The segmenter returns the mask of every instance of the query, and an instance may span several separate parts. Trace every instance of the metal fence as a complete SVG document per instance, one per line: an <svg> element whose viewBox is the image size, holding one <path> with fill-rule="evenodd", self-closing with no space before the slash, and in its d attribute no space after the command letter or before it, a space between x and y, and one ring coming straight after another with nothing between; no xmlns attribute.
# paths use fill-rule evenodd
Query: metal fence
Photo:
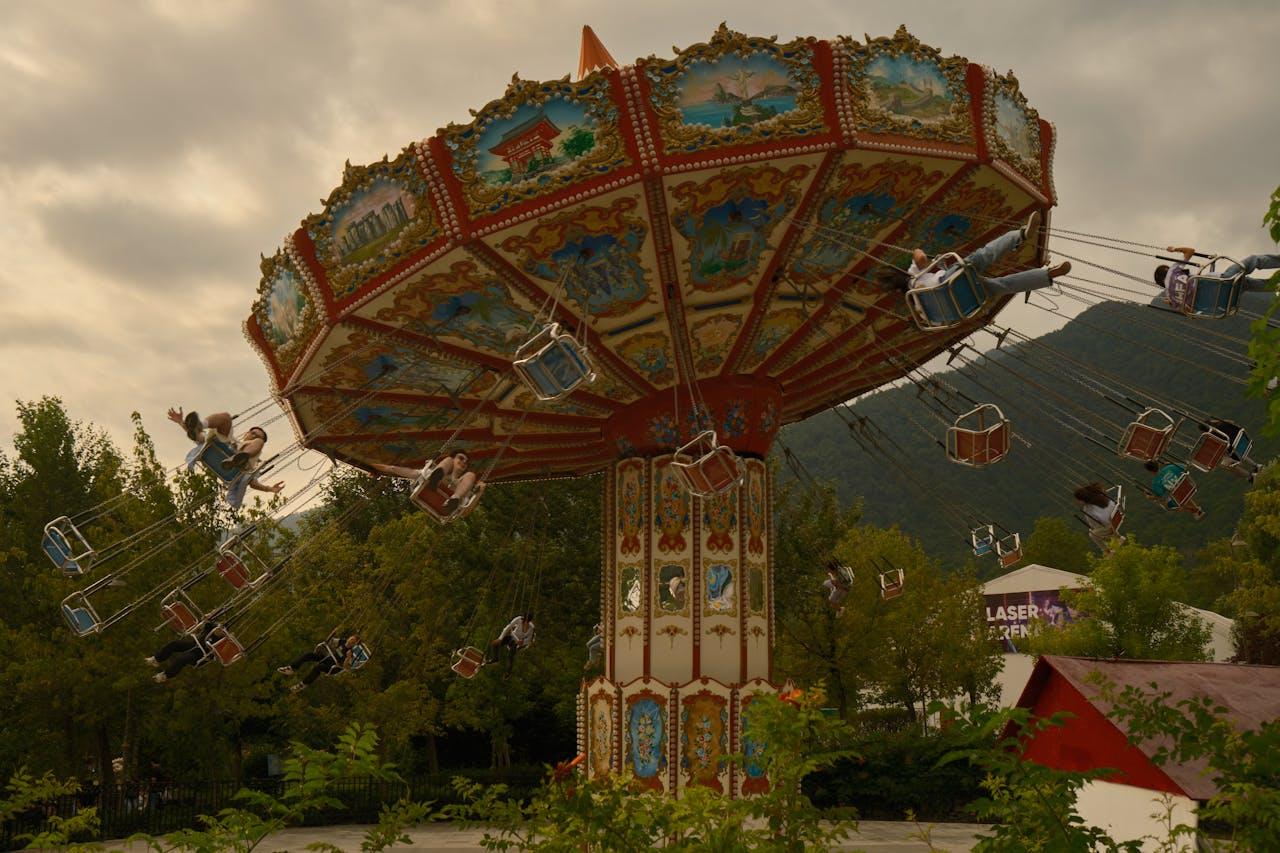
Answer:
<svg viewBox="0 0 1280 853"><path fill-rule="evenodd" d="M226 782L177 783L159 781L88 787L79 793L50 800L10 819L0 826L0 850L15 850L26 845L18 838L47 830L52 816L70 817L89 807L96 807L100 825L97 838L81 840L101 840L125 838L138 833L160 835L180 829L199 827L201 815L215 816L222 809L242 805L235 795L246 788L282 797L286 785L281 779L254 779L244 783ZM465 770L410 777L400 784L366 777L337 780L328 791L343 806L308 813L305 825L326 825L344 823L375 823L382 807L407 797L416 802L431 800L440 805L461 802L453 786L453 779L461 776L483 784L508 784L512 797L525 798L541 783L545 772L540 768L513 768L505 771Z"/></svg>

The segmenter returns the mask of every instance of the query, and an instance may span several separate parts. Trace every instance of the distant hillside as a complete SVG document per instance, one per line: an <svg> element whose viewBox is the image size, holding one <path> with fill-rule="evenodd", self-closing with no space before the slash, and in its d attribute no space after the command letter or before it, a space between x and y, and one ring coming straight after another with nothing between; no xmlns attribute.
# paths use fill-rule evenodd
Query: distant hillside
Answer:
<svg viewBox="0 0 1280 853"><path fill-rule="evenodd" d="M966 555L944 505L968 503L1013 530L1028 534L1038 516L1070 516L1071 492L1079 482L1094 479L1113 482L1115 466L1146 483L1151 476L1136 462L1107 453L1059 424L1071 421L1054 411L1056 407L1105 430L1114 439L1119 437L1119 423L1133 419L1124 409L1060 376L1056 380L1028 367L1023 358L1044 364L1043 350L1031 344L1007 344L977 369L941 371L937 376L978 402L996 402L1012 421L1017 438L1007 459L977 471L947 461L939 444L946 430L918 398L915 386L894 388L860 398L851 408L890 431L912 459L911 471L930 493L928 501L889 466L860 449L837 414L827 411L783 430L782 439L816 477L834 480L842 502L864 499L864 519L879 525L897 524L921 540L930 553L952 566L963 562ZM1242 387L1197 368L1198 364L1243 379L1245 367L1208 354L1188 335L1243 354L1249 323L1241 319L1197 322L1144 307L1114 303L1092 307L1062 329L1037 339L1087 365L1097 365L1162 400L1169 395L1200 411L1254 428L1264 422L1264 403L1243 398ZM1224 471L1195 475L1208 516L1198 523L1184 513L1165 513L1129 488L1129 527L1143 542L1171 544L1189 555L1209 540L1229 534L1240 515L1245 482ZM1251 432L1256 444L1253 458L1266 461L1280 452L1280 442ZM1164 357L1123 339L1156 344L1173 355ZM1198 434L1194 424L1184 424L1177 435L1190 441ZM1015 376L1012 370L1043 383L1041 391ZM1234 335L1240 342L1227 341L1218 334ZM1092 418L1077 406L1087 406Z"/></svg>

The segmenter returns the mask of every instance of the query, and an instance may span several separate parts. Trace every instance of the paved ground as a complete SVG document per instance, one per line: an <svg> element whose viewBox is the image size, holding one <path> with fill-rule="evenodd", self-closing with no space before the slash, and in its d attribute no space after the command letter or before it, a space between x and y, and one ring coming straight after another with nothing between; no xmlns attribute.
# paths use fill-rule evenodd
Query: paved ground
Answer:
<svg viewBox="0 0 1280 853"><path fill-rule="evenodd" d="M929 853L929 846L910 837L919 831L913 825L899 822L865 821L860 823L858 833L837 850L862 850L868 853ZM308 844L321 841L348 851L359 851L365 827L349 826L291 829L269 837L259 849L274 851L304 851ZM392 848L403 853L439 853L446 851L465 853L481 849L482 830L461 830L446 826L437 825L421 827L411 831L412 845ZM931 836L935 849L958 853L968 853L973 847L976 837L986 827L973 824L933 824ZM140 845L109 844L110 849L134 852L144 850Z"/></svg>

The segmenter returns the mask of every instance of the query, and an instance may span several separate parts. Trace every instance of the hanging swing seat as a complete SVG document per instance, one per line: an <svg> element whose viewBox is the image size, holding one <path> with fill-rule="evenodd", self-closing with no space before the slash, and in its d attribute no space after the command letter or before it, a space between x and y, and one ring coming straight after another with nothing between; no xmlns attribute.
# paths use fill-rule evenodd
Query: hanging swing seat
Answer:
<svg viewBox="0 0 1280 853"><path fill-rule="evenodd" d="M366 643L361 642L356 644L349 650L351 656L350 671L358 670L368 663L371 658L371 650Z"/></svg>
<svg viewBox="0 0 1280 853"><path fill-rule="evenodd" d="M1225 433L1215 427L1211 427L1202 433L1192 449L1188 460L1191 466L1201 471L1208 472L1217 468L1224 458L1231 450L1232 443Z"/></svg>
<svg viewBox="0 0 1280 853"><path fill-rule="evenodd" d="M1193 499L1197 491L1197 487L1189 472L1184 472L1166 493L1165 498L1169 509L1180 509Z"/></svg>
<svg viewBox="0 0 1280 853"><path fill-rule="evenodd" d="M904 588L904 572L900 569L892 568L878 574L882 600L891 600L900 596Z"/></svg>
<svg viewBox="0 0 1280 853"><path fill-rule="evenodd" d="M1193 290L1192 300L1182 300L1183 312L1186 316L1204 319L1220 319L1234 315L1238 312L1244 275L1243 271L1229 277L1216 271L1217 262L1225 262L1223 267L1238 266L1235 262L1223 256L1216 256L1200 266L1188 279L1188 288Z"/></svg>
<svg viewBox="0 0 1280 853"><path fill-rule="evenodd" d="M74 592L66 597L61 603L61 611L64 618L71 629L77 636L85 636L90 634L97 633L101 630L101 621L91 603L83 592Z"/></svg>
<svg viewBox="0 0 1280 853"><path fill-rule="evenodd" d="M218 572L231 586L238 593L248 589L257 589L270 575L270 569L250 549L233 539L221 548L216 566Z"/></svg>
<svg viewBox="0 0 1280 853"><path fill-rule="evenodd" d="M451 669L456 673L464 678L469 679L473 678L476 674L485 664L485 656L483 652L474 646L466 646L453 652Z"/></svg>
<svg viewBox="0 0 1280 853"><path fill-rule="evenodd" d="M949 460L969 467L980 468L998 461L1009 453L1012 431L1010 423L999 408L993 404L982 404L957 418L953 426L948 428L946 438L946 452Z"/></svg>
<svg viewBox="0 0 1280 853"><path fill-rule="evenodd" d="M992 553L995 547L996 534L993 525L980 525L971 529L970 536L974 556L985 556Z"/></svg>
<svg viewBox="0 0 1280 853"><path fill-rule="evenodd" d="M1246 460L1251 449L1252 445L1252 440L1242 428L1237 434L1228 453L1235 459L1242 461Z"/></svg>
<svg viewBox="0 0 1280 853"><path fill-rule="evenodd" d="M459 502L458 506L451 510L446 509L446 504L453 495L453 488L445 485L445 480L442 476L434 487L430 485L431 474L439 467L440 462L436 461L425 467L414 483L410 496L412 502L442 524L463 518L473 510L480 497L480 482L475 483L472 488Z"/></svg>
<svg viewBox="0 0 1280 853"><path fill-rule="evenodd" d="M969 319L981 311L987 300L986 290L972 269L956 253L944 253L937 257L914 277L906 294L907 303L912 317L920 329L927 331L951 328ZM941 278L936 284L916 288L915 283L925 274L941 272Z"/></svg>
<svg viewBox="0 0 1280 853"><path fill-rule="evenodd" d="M224 667L232 665L242 659L245 655L244 647L240 642L228 629L220 625L214 628L206 635L205 640L209 651L219 662Z"/></svg>
<svg viewBox="0 0 1280 853"><path fill-rule="evenodd" d="M1125 518L1126 508L1126 498L1121 485L1118 484L1105 491L1110 501L1115 503L1117 508L1113 513L1111 517L1110 524L1112 532L1118 534L1121 526Z"/></svg>
<svg viewBox="0 0 1280 853"><path fill-rule="evenodd" d="M1010 568L1022 560L1022 551L1019 533L1015 532L997 540L996 545L997 558L1002 568Z"/></svg>
<svg viewBox="0 0 1280 853"><path fill-rule="evenodd" d="M827 563L828 568L835 569L837 575L845 586L852 586L855 579L854 570L849 566L832 560Z"/></svg>
<svg viewBox="0 0 1280 853"><path fill-rule="evenodd" d="M517 350L512 367L536 397L542 401L554 401L565 397L582 384L595 382L596 376L588 352L571 335L560 330L559 324L552 322Z"/></svg>
<svg viewBox="0 0 1280 853"><path fill-rule="evenodd" d="M42 548L56 566L69 576L78 576L83 574L90 568L97 554L69 517L63 516L53 520L45 526L42 541Z"/></svg>
<svg viewBox="0 0 1280 853"><path fill-rule="evenodd" d="M670 465L685 487L692 495L702 498L709 498L723 493L739 485L744 475L742 463L730 447L718 444L715 430L707 430L700 433L673 454Z"/></svg>
<svg viewBox="0 0 1280 853"><path fill-rule="evenodd" d="M200 610L182 589L175 589L164 598L161 603L161 610L167 625L179 634L189 635L197 629L204 619Z"/></svg>
<svg viewBox="0 0 1280 853"><path fill-rule="evenodd" d="M1158 409L1150 408L1143 411L1136 420L1128 425L1118 447L1118 454L1123 457L1133 458L1144 462L1157 460L1167 449L1181 421L1175 422L1168 414Z"/></svg>
<svg viewBox="0 0 1280 853"><path fill-rule="evenodd" d="M210 431L210 435L199 452L196 458L201 464L224 484L229 486L245 473L244 469L231 466L230 461L236 452L235 447L217 437Z"/></svg>

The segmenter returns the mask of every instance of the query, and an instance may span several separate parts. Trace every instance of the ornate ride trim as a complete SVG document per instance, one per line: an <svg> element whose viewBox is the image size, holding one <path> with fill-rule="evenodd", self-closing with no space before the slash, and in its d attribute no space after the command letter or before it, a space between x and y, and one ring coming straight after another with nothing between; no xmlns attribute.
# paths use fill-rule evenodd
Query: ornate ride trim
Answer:
<svg viewBox="0 0 1280 853"><path fill-rule="evenodd" d="M1000 76L992 68L985 68L985 77L983 119L986 139L994 158L1004 160L1036 186L1035 195L1042 197L1042 170L1041 165L1042 145L1038 112L1028 104L1026 97L1020 90L1017 79L1012 71ZM998 120L998 102L1006 98L1021 114L1025 122L1026 144L1031 148L1029 152L1018 151L1004 135L1012 132L1012 128L1002 128Z"/></svg>

